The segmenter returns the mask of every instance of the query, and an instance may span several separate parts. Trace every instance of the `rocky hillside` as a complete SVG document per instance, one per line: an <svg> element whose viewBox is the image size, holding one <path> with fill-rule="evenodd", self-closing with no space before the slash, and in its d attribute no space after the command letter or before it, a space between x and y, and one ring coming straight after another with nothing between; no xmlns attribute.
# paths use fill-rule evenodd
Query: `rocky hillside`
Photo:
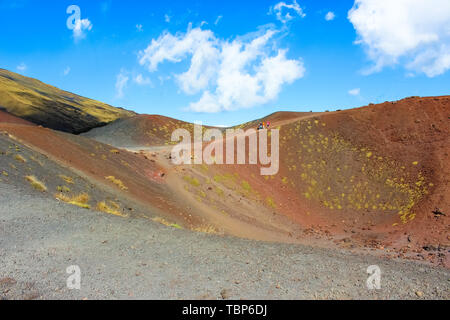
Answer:
<svg viewBox="0 0 450 320"><path fill-rule="evenodd" d="M6 111L11 114L39 125L53 129L78 134L106 124L121 118L125 118L133 115L136 113L119 108L116 108L109 105L68 92L46 84L36 79L25 77L15 73L0 68L0 110Z"/></svg>

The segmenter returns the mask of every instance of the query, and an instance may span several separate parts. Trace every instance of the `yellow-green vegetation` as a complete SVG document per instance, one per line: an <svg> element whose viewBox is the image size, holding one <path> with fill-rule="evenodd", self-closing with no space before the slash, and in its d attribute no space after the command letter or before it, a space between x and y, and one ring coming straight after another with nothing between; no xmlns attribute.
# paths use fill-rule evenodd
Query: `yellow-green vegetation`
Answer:
<svg viewBox="0 0 450 320"><path fill-rule="evenodd" d="M157 122L152 123L149 129L146 133L154 143L159 143L163 145L174 145L178 143L178 141L171 141L172 130L180 128L180 129L184 129L190 132L192 137L194 129L194 125L190 123L174 120L175 119L166 118L165 125ZM202 127L203 132L208 128Z"/></svg>
<svg viewBox="0 0 450 320"><path fill-rule="evenodd" d="M268 197L266 199L266 204L270 207L275 209L276 207L276 205L273 199L274 198Z"/></svg>
<svg viewBox="0 0 450 320"><path fill-rule="evenodd" d="M200 226L192 229L193 231L202 233L213 234L217 234L218 232L216 228L210 225L206 225L204 226Z"/></svg>
<svg viewBox="0 0 450 320"><path fill-rule="evenodd" d="M105 178L105 179L111 182L117 186L121 189L124 190L128 190L128 189L123 183L120 179L118 179L113 176L108 176L106 177Z"/></svg>
<svg viewBox="0 0 450 320"><path fill-rule="evenodd" d="M120 154L120 151L116 149L112 149L111 148L110 153L116 154Z"/></svg>
<svg viewBox="0 0 450 320"><path fill-rule="evenodd" d="M28 162L27 161L24 157L18 154L16 155L14 156L16 157L14 157L16 161L24 163Z"/></svg>
<svg viewBox="0 0 450 320"><path fill-rule="evenodd" d="M195 187L199 187L200 185L200 183L198 179L194 177L188 176L184 176L183 179L191 185Z"/></svg>
<svg viewBox="0 0 450 320"><path fill-rule="evenodd" d="M9 174L5 171L2 171L2 175L8 177Z"/></svg>
<svg viewBox="0 0 450 320"><path fill-rule="evenodd" d="M62 192L69 193L71 191L70 188L69 188L66 186L57 186L57 191Z"/></svg>
<svg viewBox="0 0 450 320"><path fill-rule="evenodd" d="M86 193L82 193L74 196L70 196L62 193L57 193L56 195L55 193L55 198L62 201L67 203L73 205L83 208L88 209L91 207L88 203L90 196Z"/></svg>
<svg viewBox="0 0 450 320"><path fill-rule="evenodd" d="M220 197L223 197L224 196L224 192L220 187L216 187L215 190L216 194Z"/></svg>
<svg viewBox="0 0 450 320"><path fill-rule="evenodd" d="M235 190L239 187L241 187L239 183L239 176L237 173L231 174L233 173L226 173L222 175L216 174L213 178L213 180L217 183L218 183L222 184L228 188Z"/></svg>
<svg viewBox="0 0 450 320"><path fill-rule="evenodd" d="M70 177L63 175L59 175L59 177L67 183L70 184L74 184L73 178L71 177Z"/></svg>
<svg viewBox="0 0 450 320"><path fill-rule="evenodd" d="M47 191L47 188L44 183L40 181L34 176L26 176L25 179L30 183L33 188L39 191L43 192Z"/></svg>
<svg viewBox="0 0 450 320"><path fill-rule="evenodd" d="M202 198L206 198L207 196L205 192L201 190L198 192L198 195Z"/></svg>
<svg viewBox="0 0 450 320"><path fill-rule="evenodd" d="M251 192L252 189L250 185L247 181L242 181L242 184L241 185L244 190L244 191L249 192Z"/></svg>
<svg viewBox="0 0 450 320"><path fill-rule="evenodd" d="M249 181L245 180L241 180L241 179L238 173L225 173L223 174L218 174L214 175L213 180L214 182L223 186L225 190L228 189L237 192L243 196L256 200L260 200L261 198L260 194L255 190L252 187ZM215 187L216 192L221 198L224 194L223 189L219 187Z"/></svg>
<svg viewBox="0 0 450 320"><path fill-rule="evenodd" d="M182 229L182 228L179 224L173 223L170 222L163 218L159 217L156 217L152 218L153 221L164 225L170 227L176 228L178 229Z"/></svg>
<svg viewBox="0 0 450 320"><path fill-rule="evenodd" d="M31 78L26 77L0 68L0 100L6 111L16 116L40 123L45 123L46 126L55 129L62 129L72 132L80 132L84 130L98 126L103 123L108 123L121 118L133 116L133 112L118 108L90 99L79 96L69 92L64 91ZM64 117L59 116L63 113ZM60 119L62 119L69 119L66 121Z"/></svg>
<svg viewBox="0 0 450 320"><path fill-rule="evenodd" d="M97 210L103 212L110 214L116 215L118 216L125 217L127 216L123 214L119 211L120 207L119 204L116 203L112 201L110 201L107 203L106 201L102 201L97 204Z"/></svg>
<svg viewBox="0 0 450 320"><path fill-rule="evenodd" d="M319 202L330 210L337 210L350 209L354 211L368 211L396 213L400 216L401 222L406 223L414 219L416 215L411 211L421 198L428 193L429 184L419 169L418 160L409 165L400 163L365 146L354 145L336 133L326 131L319 121L302 120L283 128L284 134L281 140L281 146L286 154L284 158L291 174L298 181L304 197Z"/></svg>
<svg viewBox="0 0 450 320"><path fill-rule="evenodd" d="M45 165L39 160L33 156L30 156L30 160L31 160L37 163L42 167Z"/></svg>
<svg viewBox="0 0 450 320"><path fill-rule="evenodd" d="M125 161L123 160L120 161L122 165L125 165L123 166L127 167L131 168L131 165Z"/></svg>

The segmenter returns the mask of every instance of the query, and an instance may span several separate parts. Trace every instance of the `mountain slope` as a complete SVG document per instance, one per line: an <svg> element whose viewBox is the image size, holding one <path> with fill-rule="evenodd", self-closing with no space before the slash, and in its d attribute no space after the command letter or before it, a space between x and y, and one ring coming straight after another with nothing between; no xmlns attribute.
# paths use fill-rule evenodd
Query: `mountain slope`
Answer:
<svg viewBox="0 0 450 320"><path fill-rule="evenodd" d="M0 110L4 110L11 114L34 123L40 125L53 129L73 133L78 133L85 132L93 128L101 126L118 119L132 116L136 113L119 108L116 108L106 104L71 93L46 84L35 79L26 77L0 68Z"/></svg>
<svg viewBox="0 0 450 320"><path fill-rule="evenodd" d="M186 129L193 135L194 124L175 119L159 115L151 115L141 114L125 119L121 119L102 127L96 128L85 133L83 135L103 143L109 144L116 147L125 148L141 147L160 146L165 146L173 144L171 141L172 132L180 128ZM203 128L210 128L207 125Z"/></svg>

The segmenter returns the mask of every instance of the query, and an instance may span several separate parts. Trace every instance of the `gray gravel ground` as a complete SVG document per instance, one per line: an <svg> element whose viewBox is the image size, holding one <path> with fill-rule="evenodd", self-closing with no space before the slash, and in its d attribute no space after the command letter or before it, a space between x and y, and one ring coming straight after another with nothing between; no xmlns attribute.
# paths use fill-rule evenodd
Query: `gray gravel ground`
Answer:
<svg viewBox="0 0 450 320"><path fill-rule="evenodd" d="M450 270L431 267L420 263L385 260L370 256L360 256L343 251L314 248L304 246L250 241L228 237L215 236L170 228L144 219L128 219L90 211L41 197L30 189L15 187L0 182L0 297L4 299L359 299L450 299ZM66 285L67 276L66 267L77 264L81 270L81 290L69 290ZM371 265L378 265L381 269L381 290L370 290L366 289L367 269Z"/></svg>

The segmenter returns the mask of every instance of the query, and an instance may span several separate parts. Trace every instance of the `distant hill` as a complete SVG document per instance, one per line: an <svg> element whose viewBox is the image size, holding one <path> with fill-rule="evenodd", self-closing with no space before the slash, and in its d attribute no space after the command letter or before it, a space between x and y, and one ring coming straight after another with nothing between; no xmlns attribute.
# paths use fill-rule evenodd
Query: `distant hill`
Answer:
<svg viewBox="0 0 450 320"><path fill-rule="evenodd" d="M118 119L132 116L136 113L120 108L113 107L109 105L68 92L46 84L38 80L20 75L0 68L0 110L6 111L11 114L39 125L53 129L77 134L88 131L93 128L99 127Z"/></svg>
<svg viewBox="0 0 450 320"><path fill-rule="evenodd" d="M173 131L180 128L184 128L193 134L193 124L172 118L159 115L151 115L141 114L125 119L121 119L100 128L96 128L83 134L84 136L119 148L145 146L162 146L171 144L171 136ZM203 128L211 128L208 125Z"/></svg>

